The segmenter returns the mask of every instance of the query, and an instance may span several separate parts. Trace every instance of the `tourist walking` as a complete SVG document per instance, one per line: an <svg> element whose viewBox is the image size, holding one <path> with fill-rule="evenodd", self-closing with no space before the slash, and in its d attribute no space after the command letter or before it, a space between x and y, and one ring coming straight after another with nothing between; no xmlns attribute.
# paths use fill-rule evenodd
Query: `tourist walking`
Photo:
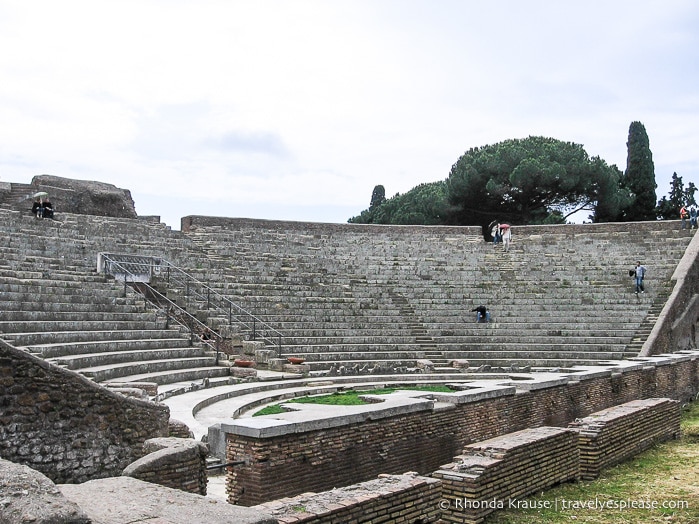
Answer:
<svg viewBox="0 0 699 524"><path fill-rule="evenodd" d="M506 253L509 249L511 239L511 227L507 224L503 224L500 226L502 232L501 236Z"/></svg>
<svg viewBox="0 0 699 524"><path fill-rule="evenodd" d="M646 272L645 266L641 265L641 261L637 261L636 267L634 268L633 272L635 279L636 286L635 287L635 294L644 293L644 279Z"/></svg>
<svg viewBox="0 0 699 524"><path fill-rule="evenodd" d="M500 239L501 232L500 225L497 221L493 221L489 226L491 235L493 239L493 245L497 245L499 243Z"/></svg>

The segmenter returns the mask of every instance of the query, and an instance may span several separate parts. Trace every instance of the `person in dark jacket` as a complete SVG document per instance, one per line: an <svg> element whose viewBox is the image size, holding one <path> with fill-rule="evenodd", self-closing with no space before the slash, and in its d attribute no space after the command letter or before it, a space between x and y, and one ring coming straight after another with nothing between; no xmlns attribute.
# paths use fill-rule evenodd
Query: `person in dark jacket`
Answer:
<svg viewBox="0 0 699 524"><path fill-rule="evenodd" d="M470 311L475 312L477 312L477 322L480 323L484 323L488 321L489 319L489 313L485 305L480 305Z"/></svg>

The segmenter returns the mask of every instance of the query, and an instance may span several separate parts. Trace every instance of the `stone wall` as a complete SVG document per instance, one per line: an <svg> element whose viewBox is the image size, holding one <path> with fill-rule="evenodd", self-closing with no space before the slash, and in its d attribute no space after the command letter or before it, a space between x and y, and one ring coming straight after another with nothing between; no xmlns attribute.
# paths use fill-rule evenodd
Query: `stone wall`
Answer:
<svg viewBox="0 0 699 524"><path fill-rule="evenodd" d="M484 236L481 226L441 226L329 223L284 221L246 218L238 218L192 215L181 218L181 231L187 232L202 228L229 230L234 230L242 228L257 227L267 230L300 231L310 234L327 235L340 231L371 232L389 231L397 236L402 232L408 235L422 231L429 231L452 235L467 235ZM553 235L575 237L582 237L599 233L618 233L622 242L623 236L627 235L631 227L651 232L680 230L680 220L665 220L663 221L633 222L616 222L593 224L573 224L512 226L513 236L517 239L533 236L544 236Z"/></svg>
<svg viewBox="0 0 699 524"><path fill-rule="evenodd" d="M208 453L208 447L203 443L190 439L169 437L150 439L144 443L144 456L125 468L123 475L139 479L147 482L206 496L207 486L206 457Z"/></svg>
<svg viewBox="0 0 699 524"><path fill-rule="evenodd" d="M699 338L697 334L697 327L699 319L699 236L695 234L682 259L673 273L672 279L675 283L672 293L666 302L650 334L644 343L640 355L645 356L685 349L695 348L699 346Z"/></svg>
<svg viewBox="0 0 699 524"><path fill-rule="evenodd" d="M579 433L580 466L581 476L584 479L595 479L602 470L638 454L659 442L680 437L680 407L679 402L666 399L646 399L634 401L600 411L582 419L573 422L568 426Z"/></svg>
<svg viewBox="0 0 699 524"><path fill-rule="evenodd" d="M411 225L392 225L332 223L303 222L240 218L233 218L195 215L183 217L181 221L181 230L185 232L194 231L199 228L217 228L234 230L240 228L253 227L259 227L269 231L277 230L284 231L301 231L307 234L330 235L334 232L342 231L373 232L389 231L396 236L402 233L408 236L418 231L437 231L443 234L468 235L481 235L482 228L478 226L433 226Z"/></svg>
<svg viewBox="0 0 699 524"><path fill-rule="evenodd" d="M166 406L123 396L96 385L82 376L50 364L44 360L17 349L0 340L0 457L13 462L26 465L44 474L54 482L73 483L120 474L127 465L141 456L144 441L150 438L167 435L169 410Z"/></svg>
<svg viewBox="0 0 699 524"><path fill-rule="evenodd" d="M334 426L316 423L304 430L301 424L284 423L274 418L254 417L260 431L255 431L241 419L230 425L221 424L227 435L227 457L229 461L245 460L247 464L228 470L227 493L229 502L244 505L252 505L310 490L321 491L373 478L382 473L399 473L411 470L425 475L448 463L468 444L532 427L545 426L565 427L568 423L600 410L637 399L664 397L685 401L691 399L699 390L699 351L686 354L651 358L643 362L626 361L625 367L614 371L597 371L536 384L520 384L498 395L484 395L471 402L447 401L447 394L435 404L414 407L412 411L396 414L389 411L382 419L375 413L360 420L342 416L348 422Z"/></svg>
<svg viewBox="0 0 699 524"><path fill-rule="evenodd" d="M342 522L387 522L399 524L426 523L438 521L441 511L439 501L442 496L441 481L431 478L418 476L412 472L401 475L381 475L377 479L322 493L307 493L262 504L251 508L270 514L281 522L289 524L326 524Z"/></svg>
<svg viewBox="0 0 699 524"><path fill-rule="evenodd" d="M511 502L559 483L577 479L579 471L578 440L575 431L551 427L540 427L517 432L467 446L461 455L457 455L451 463L442 466L432 476L442 481L442 522L459 523L479 523L486 516L501 507L508 507Z"/></svg>

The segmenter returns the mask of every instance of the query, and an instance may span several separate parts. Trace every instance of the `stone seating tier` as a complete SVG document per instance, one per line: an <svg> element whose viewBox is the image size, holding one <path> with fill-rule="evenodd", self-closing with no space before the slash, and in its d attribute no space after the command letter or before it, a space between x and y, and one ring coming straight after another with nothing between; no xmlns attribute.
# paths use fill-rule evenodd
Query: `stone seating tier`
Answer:
<svg viewBox="0 0 699 524"><path fill-rule="evenodd" d="M13 213L5 213L6 235L2 236L0 280L0 300L3 307L0 311L0 336L14 345L41 356L58 365L78 371L96 381L123 380L124 376L158 374L154 382L164 382L169 375L174 380L199 380L206 377L228 374L228 368L216 367L214 355L191 343L176 326L164 330L165 317L145 309L143 298L110 279L95 273L97 252L113 250L114 235L122 235L130 229L136 230L138 242L125 238L130 247L142 248L150 243L143 239L154 238L149 247L159 253L167 249L162 236L169 236L169 231L136 221L121 221L117 224L100 217L81 218L61 216L57 221L40 221Z"/></svg>
<svg viewBox="0 0 699 524"><path fill-rule="evenodd" d="M151 339L128 327L128 322L148 322L148 314L137 319L138 298L123 299L123 285L105 282L94 271L96 256L101 251L159 256L168 259L283 332L282 354L306 356L320 372L345 361L367 362L391 352L418 357L428 355L440 366L455 355L469 355L475 364L492 351L490 362L530 361L539 364L568 362L572 352L584 356L586 362L624 353L624 348L644 335L641 319L664 301L670 289L669 279L691 236L663 223L643 224L644 231L630 231L623 225L550 228L516 228L513 248L508 254L478 238L478 228L384 228L224 219L218 224L177 232L152 222L61 214L56 221L40 221L15 212L0 210L4 235L0 243L0 283L15 279L35 282L56 295L42 313L20 311L32 303L32 293L16 291L5 301L23 305L0 319L55 336L55 359L64 351L87 362L102 358L94 354L121 352L122 348L106 351L106 343L100 335L97 352L89 343L98 322L129 333L134 340ZM649 266L648 293L636 299L627 270L639 257ZM471 309L481 302L490 306L494 321L489 324L474 324ZM79 314L87 324L73 332L79 339L40 327L43 320L60 329L81 323ZM93 308L80 298L80 285L94 280L99 292L90 291ZM225 315L200 313L217 327L226 323ZM25 333L22 342L41 346L42 336ZM206 304L189 299L188 310L199 313ZM185 301L182 290L170 289L167 295ZM148 351L140 341L136 351ZM72 281L79 284L71 294ZM60 285L47 282L54 277Z"/></svg>
<svg viewBox="0 0 699 524"><path fill-rule="evenodd" d="M226 276L226 290L247 301L253 310L269 311L260 317L285 332L294 332L283 350L311 357L337 341L336 337L361 337L364 332L369 344L377 335L366 333L368 322L382 330L387 341L399 340L395 328L391 334L386 325L407 314L388 295L389 290L409 297L414 316L431 337L469 347L474 341L463 331L472 314L463 309L477 302L511 306L495 313L497 321L485 329L528 330L521 335L533 345L564 336L592 345L602 360L618 355L638 330L638 321L629 314L640 306L631 292L632 284L627 272L639 254L660 260L652 266L654 276L641 308L650 307L655 299L661 301L670 290L666 283L690 238L668 228L648 234L617 231L595 233L588 230L579 235L526 236L516 251L505 254L485 245L454 249L460 242L445 242L437 235L419 234L410 241L393 232L382 235L357 234L348 228L320 238L293 231L280 234L259 225L238 231L199 227L189 233L200 245L206 241L207 252L219 254L219 261L229 261L230 271L220 274ZM362 300L373 301L374 311L331 311L343 300ZM248 266L256 275L267 273L267 280L254 282L235 275ZM320 325L326 330L326 346L320 342L324 336L307 333ZM560 344L541 349L545 352L560 350ZM393 234L388 247L381 249L382 243ZM568 344L565 349L577 351L581 348ZM232 219L232 229L240 224ZM578 237L584 242L570 242ZM545 331L536 334L531 328ZM284 258L273 254L283 252Z"/></svg>

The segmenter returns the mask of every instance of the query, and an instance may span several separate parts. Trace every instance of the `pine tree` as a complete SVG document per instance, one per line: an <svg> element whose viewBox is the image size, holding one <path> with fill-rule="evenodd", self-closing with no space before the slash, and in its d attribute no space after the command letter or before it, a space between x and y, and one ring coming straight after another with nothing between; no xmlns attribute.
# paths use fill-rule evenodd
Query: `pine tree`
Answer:
<svg viewBox="0 0 699 524"><path fill-rule="evenodd" d="M669 198L664 196L658 203L657 208L657 216L661 219L665 220L678 218L680 209L687 204L683 181L681 177L675 172L672 177L671 184L671 188L669 194Z"/></svg>
<svg viewBox="0 0 699 524"><path fill-rule="evenodd" d="M657 220L656 205L657 199L655 191L657 187L655 180L654 166L648 138L645 128L641 122L635 121L630 124L627 146L627 167L622 184L631 193L633 200L630 206L626 208L624 215L625 220L630 221Z"/></svg>
<svg viewBox="0 0 699 524"><path fill-rule="evenodd" d="M383 185L378 185L374 187L372 194L369 210L372 211L381 205L386 201L385 193L385 189Z"/></svg>

